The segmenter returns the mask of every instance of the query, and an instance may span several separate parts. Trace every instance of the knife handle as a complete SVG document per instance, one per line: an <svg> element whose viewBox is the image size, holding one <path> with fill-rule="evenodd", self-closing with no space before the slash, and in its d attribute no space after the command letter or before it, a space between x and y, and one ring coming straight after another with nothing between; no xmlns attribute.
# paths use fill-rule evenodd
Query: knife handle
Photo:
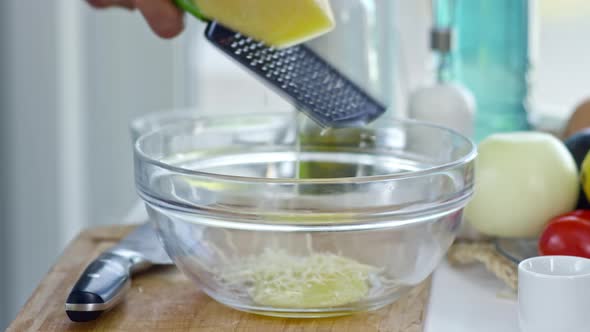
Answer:
<svg viewBox="0 0 590 332"><path fill-rule="evenodd" d="M131 273L133 269L134 260L126 256L111 252L107 252L102 254L89 265L84 271L72 289L66 301L65 308L67 314L70 319L75 322L82 322L94 320L104 312L110 309L120 302L131 285Z"/></svg>

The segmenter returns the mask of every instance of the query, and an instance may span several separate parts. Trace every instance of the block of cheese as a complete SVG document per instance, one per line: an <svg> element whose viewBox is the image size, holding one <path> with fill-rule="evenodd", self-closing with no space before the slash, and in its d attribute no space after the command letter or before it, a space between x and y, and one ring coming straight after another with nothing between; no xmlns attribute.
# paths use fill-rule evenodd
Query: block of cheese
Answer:
<svg viewBox="0 0 590 332"><path fill-rule="evenodd" d="M193 0L200 13L209 19L214 20L242 34L275 47L282 48L291 46L304 42L328 32L334 28L335 24L333 14L330 7L329 0Z"/></svg>

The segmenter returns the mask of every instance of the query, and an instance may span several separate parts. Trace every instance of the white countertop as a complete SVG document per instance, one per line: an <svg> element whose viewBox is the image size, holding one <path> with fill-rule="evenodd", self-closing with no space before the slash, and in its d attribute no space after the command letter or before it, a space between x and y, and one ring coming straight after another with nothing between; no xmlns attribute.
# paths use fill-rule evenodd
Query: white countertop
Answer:
<svg viewBox="0 0 590 332"><path fill-rule="evenodd" d="M434 274L429 305L427 312L425 332L519 332L516 296L508 291L507 287L490 273L481 265L476 265L458 268L451 268L445 260L437 269ZM148 218L142 203L138 202L129 212L123 223L139 223Z"/></svg>
<svg viewBox="0 0 590 332"><path fill-rule="evenodd" d="M508 290L507 286L497 279L481 265L476 265L459 268L451 268L445 260L437 269L434 274L429 305L427 312L425 332L499 332L519 332L516 295Z"/></svg>

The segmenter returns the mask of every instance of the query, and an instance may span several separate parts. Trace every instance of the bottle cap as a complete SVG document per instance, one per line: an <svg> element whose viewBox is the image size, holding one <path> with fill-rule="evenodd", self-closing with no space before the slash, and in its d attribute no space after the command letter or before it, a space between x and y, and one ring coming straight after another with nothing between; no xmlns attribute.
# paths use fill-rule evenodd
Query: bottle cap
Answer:
<svg viewBox="0 0 590 332"><path fill-rule="evenodd" d="M447 27L436 27L431 30L431 49L437 51L444 53L447 53L451 51L453 39L452 37L453 33L452 29Z"/></svg>

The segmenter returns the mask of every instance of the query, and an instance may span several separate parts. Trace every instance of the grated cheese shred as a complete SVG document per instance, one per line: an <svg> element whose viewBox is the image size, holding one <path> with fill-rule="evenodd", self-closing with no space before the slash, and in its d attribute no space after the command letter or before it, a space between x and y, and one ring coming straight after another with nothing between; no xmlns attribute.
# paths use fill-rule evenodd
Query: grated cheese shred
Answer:
<svg viewBox="0 0 590 332"><path fill-rule="evenodd" d="M252 300L258 304L267 306L293 308L312 308L340 306L359 301L368 294L370 287L370 275L378 272L377 268L357 262L349 258L329 253L312 253L307 256L293 256L282 250L274 250L267 248L260 255L250 257L237 263L225 265L224 269L216 273L220 282L224 283L231 287L243 288L247 287L248 293Z"/></svg>

